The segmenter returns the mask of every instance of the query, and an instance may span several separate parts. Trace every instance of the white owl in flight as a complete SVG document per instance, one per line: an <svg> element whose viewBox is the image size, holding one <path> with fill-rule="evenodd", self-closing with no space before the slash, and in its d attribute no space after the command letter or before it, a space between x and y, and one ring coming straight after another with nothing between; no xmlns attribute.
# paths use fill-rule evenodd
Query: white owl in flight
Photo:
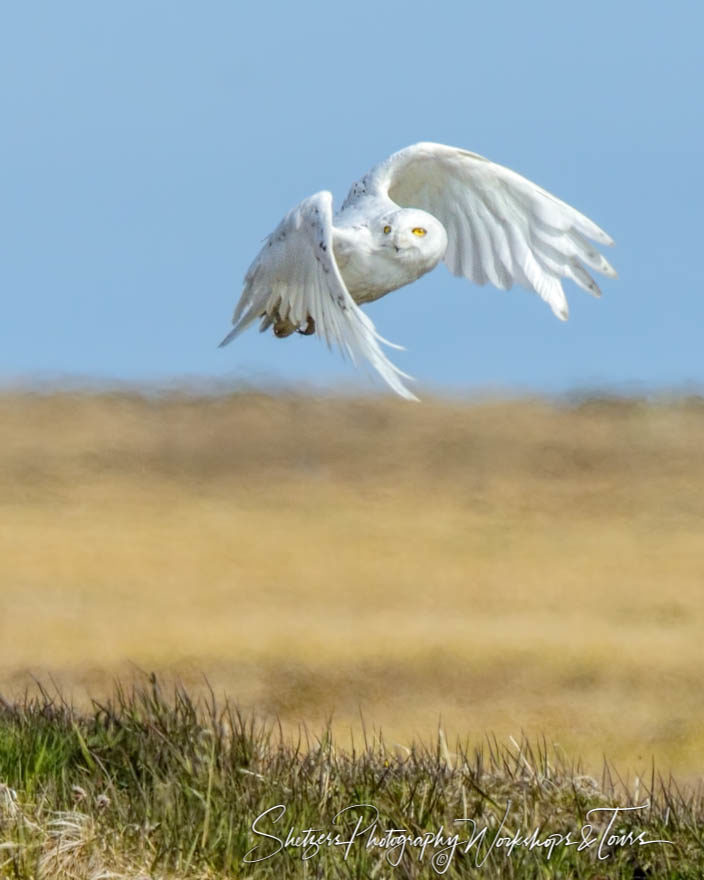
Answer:
<svg viewBox="0 0 704 880"><path fill-rule="evenodd" d="M340 210L333 215L333 196L326 190L309 197L289 212L267 240L245 275L243 292L233 315L234 328L220 345L225 345L259 317L262 331L272 326L276 337L317 333L330 345L333 341L354 361L365 358L396 393L408 399L416 399L401 380L410 378L387 358L379 343L392 344L379 335L370 318L359 307L415 280L444 260L451 272L482 286L487 281L506 291L515 283L539 293L560 320L567 319L568 307L560 279L568 278L598 297L601 291L586 268L616 278L615 270L588 240L611 246L613 240L591 220L519 174L463 149L432 143L419 143L392 154L353 185Z"/></svg>

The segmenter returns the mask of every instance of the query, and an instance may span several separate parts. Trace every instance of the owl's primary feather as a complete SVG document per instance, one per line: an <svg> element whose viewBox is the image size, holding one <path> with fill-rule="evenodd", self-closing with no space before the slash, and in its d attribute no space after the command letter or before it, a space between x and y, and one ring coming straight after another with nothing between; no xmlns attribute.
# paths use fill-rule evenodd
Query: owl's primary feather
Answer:
<svg viewBox="0 0 704 880"><path fill-rule="evenodd" d="M610 246L612 239L588 218L518 174L469 151L438 144L420 143L393 154L353 185L339 212L333 218L331 193L324 191L306 199L290 212L267 240L246 274L243 291L233 317L234 328L221 344L226 344L259 317L264 330L273 324L276 334L282 337L296 331L315 332L353 358L367 360L396 393L409 399L416 399L400 379L409 378L390 362L379 345L385 341L359 306L415 280L444 260L452 272L481 285L488 281L504 290L515 283L538 292L562 321L567 318L568 308L561 282L566 277L596 296L601 292L587 269L615 278L616 272L588 239Z"/></svg>

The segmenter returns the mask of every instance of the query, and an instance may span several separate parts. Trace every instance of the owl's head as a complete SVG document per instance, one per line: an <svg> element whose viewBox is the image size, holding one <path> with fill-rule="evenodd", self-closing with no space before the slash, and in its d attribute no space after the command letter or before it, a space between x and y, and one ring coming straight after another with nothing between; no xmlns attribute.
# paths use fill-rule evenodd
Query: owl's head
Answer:
<svg viewBox="0 0 704 880"><path fill-rule="evenodd" d="M402 259L420 258L424 262L433 260L435 264L444 256L447 246L447 236L444 226L432 215L419 209L399 209L381 217L379 221L379 227L376 233L382 247L391 249Z"/></svg>

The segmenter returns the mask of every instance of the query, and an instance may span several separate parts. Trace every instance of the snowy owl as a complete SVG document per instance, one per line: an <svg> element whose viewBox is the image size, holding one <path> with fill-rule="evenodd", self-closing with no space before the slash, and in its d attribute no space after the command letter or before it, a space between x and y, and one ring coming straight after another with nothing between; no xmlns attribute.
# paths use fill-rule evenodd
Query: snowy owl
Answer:
<svg viewBox="0 0 704 880"><path fill-rule="evenodd" d="M354 361L367 360L395 392L408 399L416 399L401 380L410 378L388 359L379 343L399 348L381 337L367 314L359 307L418 279L443 260L453 274L482 285L488 281L505 291L515 283L537 292L561 321L567 319L568 307L560 279L569 278L596 297L601 291L585 267L615 278L615 270L587 239L609 246L614 241L591 220L519 174L464 149L433 143L419 143L398 151L379 164L353 185L340 210L334 214L332 194L325 190L307 198L289 212L266 241L245 275L243 292L233 315L234 328L219 345L224 346L259 317L262 332L272 326L276 337L318 333L329 345L333 342Z"/></svg>

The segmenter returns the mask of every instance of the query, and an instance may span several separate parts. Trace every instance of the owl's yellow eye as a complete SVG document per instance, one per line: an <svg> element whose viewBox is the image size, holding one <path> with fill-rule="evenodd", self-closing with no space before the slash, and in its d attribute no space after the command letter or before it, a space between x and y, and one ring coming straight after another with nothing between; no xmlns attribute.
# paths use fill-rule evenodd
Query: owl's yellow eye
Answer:
<svg viewBox="0 0 704 880"><path fill-rule="evenodd" d="M384 234L388 235L391 231L391 227L390 225L386 225L383 229Z"/></svg>
<svg viewBox="0 0 704 880"><path fill-rule="evenodd" d="M412 229L412 233L417 236L421 237L426 235L427 231L427 230L421 227L416 227Z"/></svg>

